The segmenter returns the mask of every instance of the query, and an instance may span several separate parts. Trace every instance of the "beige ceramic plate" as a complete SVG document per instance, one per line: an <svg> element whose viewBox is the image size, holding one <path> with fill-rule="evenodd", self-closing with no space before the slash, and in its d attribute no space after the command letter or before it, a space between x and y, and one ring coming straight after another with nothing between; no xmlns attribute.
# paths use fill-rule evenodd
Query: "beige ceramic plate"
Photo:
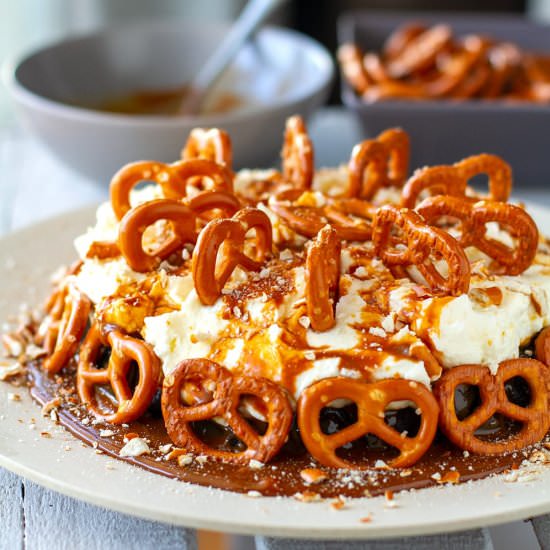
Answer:
<svg viewBox="0 0 550 550"><path fill-rule="evenodd" d="M98 455L63 430L40 416L40 411L24 390L19 392L23 400L15 402L8 399L8 393L15 390L10 385L0 383L0 465L51 489L92 503L137 516L187 526L234 532L315 538L376 538L444 532L500 523L550 512L550 468L541 468L521 476L517 482L507 482L503 476L458 486L441 487L396 495L396 508L386 509L382 498L353 500L343 510L333 510L328 502L303 503L287 498L255 498L187 484L158 476L107 457ZM93 221L93 209L87 209L59 217L16 233L0 241L0 320L17 311L20 303L38 304L47 291L49 274L60 264L75 259L71 240ZM550 234L550 210L531 209L542 229ZM360 522L370 512L373 518L369 524ZM36 429L28 429L31 418L36 418ZM54 436L50 439L39 435L43 429Z"/></svg>

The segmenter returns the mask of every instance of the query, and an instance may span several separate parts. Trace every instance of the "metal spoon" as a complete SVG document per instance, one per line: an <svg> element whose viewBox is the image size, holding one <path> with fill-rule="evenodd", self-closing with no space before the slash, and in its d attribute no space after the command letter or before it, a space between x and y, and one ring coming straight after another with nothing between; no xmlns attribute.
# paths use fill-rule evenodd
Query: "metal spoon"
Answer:
<svg viewBox="0 0 550 550"><path fill-rule="evenodd" d="M178 113L182 115L193 115L198 113L207 95L243 45L273 11L288 0L250 0L233 25L229 33L219 45L211 56L190 83L189 91L181 102Z"/></svg>

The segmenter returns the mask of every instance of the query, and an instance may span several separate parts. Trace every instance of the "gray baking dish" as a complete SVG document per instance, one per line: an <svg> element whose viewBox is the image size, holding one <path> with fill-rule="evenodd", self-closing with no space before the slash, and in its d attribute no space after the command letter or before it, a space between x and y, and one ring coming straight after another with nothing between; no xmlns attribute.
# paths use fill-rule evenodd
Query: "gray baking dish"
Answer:
<svg viewBox="0 0 550 550"><path fill-rule="evenodd" d="M363 129L365 138L374 136L384 129L393 126L400 126L410 134L412 146L412 167L454 162L469 155L484 152L498 154L512 165L516 185L524 184L546 186L550 181L550 105L512 103L500 101L474 100L458 101L454 100L420 101L394 100L375 103L364 103L344 81L342 87L342 99L344 104L355 113ZM404 13L394 14L385 12L356 11L343 14L338 21L338 43L355 42L365 50L378 51L389 34L404 22L417 21L429 24L440 22L448 23L457 34L479 33L516 43L523 49L550 53L550 27L534 23L522 17L493 15L460 15L445 13Z"/></svg>

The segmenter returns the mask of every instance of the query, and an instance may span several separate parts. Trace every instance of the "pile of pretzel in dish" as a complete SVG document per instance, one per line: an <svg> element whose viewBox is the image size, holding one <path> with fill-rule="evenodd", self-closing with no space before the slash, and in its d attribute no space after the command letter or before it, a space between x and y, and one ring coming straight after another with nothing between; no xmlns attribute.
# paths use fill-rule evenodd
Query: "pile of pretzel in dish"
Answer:
<svg viewBox="0 0 550 550"><path fill-rule="evenodd" d="M111 181L111 206L118 223L118 239L93 242L87 256L101 261L120 257L140 276L141 294L127 295L119 291L123 306L114 317L98 307L71 282L82 266L77 263L48 300L45 319L36 336L47 352L42 368L55 376L73 359L77 362L76 381L78 394L88 410L111 424L130 423L145 414L159 388L162 392L162 410L168 434L182 453L195 453L238 464L271 460L286 442L295 416L304 446L318 462L328 467L359 468L368 466L368 455L357 465L337 455L337 449L370 433L400 451L390 466L405 467L416 463L431 446L438 428L461 450L484 454L512 452L541 440L549 429L548 389L549 335L545 330L536 338L536 359L523 357L503 361L494 375L486 365L472 364L443 369L429 350L423 355L432 375L432 388L408 379L369 380L339 376L313 381L295 401L283 384L245 370L234 371L207 357L186 358L164 377L160 358L140 334L140 321L150 306L160 312L173 308L158 285L161 271L172 261L176 273L191 273L193 286L204 309L230 297L225 287L237 268L250 275L247 283L267 288L261 273L266 265L278 265L278 251L285 246L293 247L294 261L305 266L304 310L313 331L323 333L335 326L335 308L342 278L342 249L353 244L353 251L385 265L390 285L408 283L418 296L455 297L468 292L473 267L464 250L472 246L489 258L486 277L519 275L533 263L540 242L536 224L522 207L507 203L511 189L511 169L502 159L484 153L450 165L421 168L408 177L409 139L401 129L391 129L354 147L341 187L322 193L311 190L315 174L313 146L300 116L287 120L281 170L262 180L252 178L244 190L235 191L229 137L218 129L193 131L179 161L172 164L140 162L124 166ZM213 419L232 431L245 447L237 452L210 447L193 431L193 423ZM343 400L357 405L357 421L339 432L326 434L319 422L323 409ZM416 435L400 432L383 420L389 404L400 402L413 403L421 423ZM520 430L491 439L476 436L476 430L497 413L522 424ZM480 405L464 419L455 409L455 390L463 384L479 387ZM131 190L142 181L156 181L162 196L131 207ZM505 384L519 377L529 385L529 403L516 404L509 398ZM241 399L251 398L264 421L265 429L258 433L246 419ZM489 195L477 196L467 184L477 174L488 175ZM514 244L510 246L487 235L486 225L495 222ZM106 411L96 392L101 387L111 388L111 409ZM300 347L298 322L286 332L290 347ZM285 241L274 229L273 215L296 238ZM127 374L137 364L138 382L130 383ZM380 197L393 189L394 205ZM105 350L110 351L108 362L102 364ZM384 294L372 296L384 304Z"/></svg>
<svg viewBox="0 0 550 550"><path fill-rule="evenodd" d="M439 99L443 98L464 99L502 99L546 103L550 101L550 58L521 50L517 45L474 34L456 37L448 25L439 24L428 27L421 24L412 23L401 26L390 35L380 53L364 52L356 44L345 44L340 47L338 56L343 75L356 93L369 102L387 99Z"/></svg>

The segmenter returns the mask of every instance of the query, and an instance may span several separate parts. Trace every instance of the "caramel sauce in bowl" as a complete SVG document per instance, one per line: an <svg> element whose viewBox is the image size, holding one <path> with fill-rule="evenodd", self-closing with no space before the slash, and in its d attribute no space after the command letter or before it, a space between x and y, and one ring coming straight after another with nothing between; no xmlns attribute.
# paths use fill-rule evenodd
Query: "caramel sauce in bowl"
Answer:
<svg viewBox="0 0 550 550"><path fill-rule="evenodd" d="M188 85L176 88L155 90L149 89L135 90L125 94L109 97L100 101L78 101L71 103L76 107L90 109L102 112L129 115L169 115L178 116L181 103L190 91ZM243 97L231 91L219 91L207 100L206 105L199 114L203 115L212 114L222 114L246 107L248 101Z"/></svg>
<svg viewBox="0 0 550 550"><path fill-rule="evenodd" d="M114 173L122 166L137 159L171 162L179 157L183 139L194 127L220 127L232 135L234 168L268 166L278 154L281 134L287 117L298 112L307 118L326 100L331 86L334 70L332 58L325 48L308 37L283 28L267 27L260 30L252 42L244 46L212 92L213 97L219 96L221 104L205 106L208 113L195 116L174 116L173 111L183 84L189 83L229 28L227 24L183 21L146 21L129 23L50 45L5 66L5 81L26 126L61 161L85 177L107 185Z"/></svg>

